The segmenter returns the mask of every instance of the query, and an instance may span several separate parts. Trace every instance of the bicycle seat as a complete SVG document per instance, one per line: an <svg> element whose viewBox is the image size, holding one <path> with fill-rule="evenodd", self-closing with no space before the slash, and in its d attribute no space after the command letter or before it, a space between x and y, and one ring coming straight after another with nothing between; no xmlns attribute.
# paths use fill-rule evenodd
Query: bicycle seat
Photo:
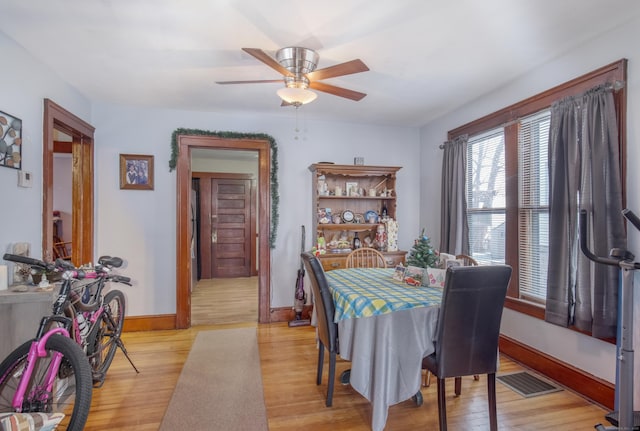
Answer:
<svg viewBox="0 0 640 431"><path fill-rule="evenodd" d="M122 266L123 262L122 258L116 257L106 256L102 256L98 259L98 263L105 266L118 268Z"/></svg>

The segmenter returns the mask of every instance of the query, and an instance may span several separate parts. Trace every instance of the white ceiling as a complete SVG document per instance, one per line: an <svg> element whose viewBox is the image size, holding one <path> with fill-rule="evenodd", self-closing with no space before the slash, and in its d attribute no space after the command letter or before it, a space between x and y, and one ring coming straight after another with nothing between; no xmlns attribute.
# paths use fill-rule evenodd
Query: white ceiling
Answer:
<svg viewBox="0 0 640 431"><path fill-rule="evenodd" d="M320 56L319 69L358 58L368 65L370 71L323 81L369 94L359 103L320 92L317 100L302 108L307 119L323 119L418 127L447 113L639 14L640 0L319 0L0 0L1 30L30 52L91 100L138 106L232 113L249 111L271 115L291 115L292 107L281 107L276 92L284 83L217 85L214 81L280 79L280 74L242 51L241 47L260 48L272 55L283 46L303 46L317 50ZM4 58L1 67L10 67L11 60Z"/></svg>

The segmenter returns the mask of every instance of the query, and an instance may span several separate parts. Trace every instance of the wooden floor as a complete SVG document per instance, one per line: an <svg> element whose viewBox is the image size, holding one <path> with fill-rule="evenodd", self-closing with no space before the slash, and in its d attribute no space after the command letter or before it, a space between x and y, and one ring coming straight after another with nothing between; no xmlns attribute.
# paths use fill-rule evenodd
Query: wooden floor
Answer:
<svg viewBox="0 0 640 431"><path fill-rule="evenodd" d="M291 328L285 323L262 325L252 322L197 326L184 330L124 333L124 340L131 356L141 372L136 374L121 352L117 354L103 387L94 391L92 406L86 430L157 430L193 341L199 331L251 326L257 327L264 392L270 431L289 431L302 429L313 431L370 431L371 408L369 402L350 387L336 384L332 408L325 407L327 371L325 366L323 385L315 386L317 352L314 327ZM567 390L527 399L497 382L498 417L500 430L588 430L604 420L605 411ZM454 398L451 382L447 399L449 430L488 430L488 419L486 403L486 379L482 376L480 382L467 377L463 379L462 397ZM438 430L436 386L421 389L425 404L418 408L411 400L390 407L386 431L425 430ZM503 356L501 360L500 373L508 373L521 370L520 366ZM348 362L339 361L336 374L350 367ZM246 315L246 305L241 304L235 315Z"/></svg>
<svg viewBox="0 0 640 431"><path fill-rule="evenodd" d="M192 307L191 321L193 326L202 325L221 324L258 321L258 276L254 277L203 279L196 284L191 299Z"/></svg>

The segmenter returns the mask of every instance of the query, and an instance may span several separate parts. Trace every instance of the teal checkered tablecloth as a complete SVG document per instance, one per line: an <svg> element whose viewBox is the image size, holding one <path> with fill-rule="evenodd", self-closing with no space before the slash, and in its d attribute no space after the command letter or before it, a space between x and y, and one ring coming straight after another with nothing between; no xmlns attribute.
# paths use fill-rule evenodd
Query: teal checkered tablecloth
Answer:
<svg viewBox="0 0 640 431"><path fill-rule="evenodd" d="M400 310L437 305L441 303L442 289L433 287L415 287L393 279L394 269L386 268L350 268L327 271L326 275L335 305L335 323L343 319L365 317L389 313Z"/></svg>

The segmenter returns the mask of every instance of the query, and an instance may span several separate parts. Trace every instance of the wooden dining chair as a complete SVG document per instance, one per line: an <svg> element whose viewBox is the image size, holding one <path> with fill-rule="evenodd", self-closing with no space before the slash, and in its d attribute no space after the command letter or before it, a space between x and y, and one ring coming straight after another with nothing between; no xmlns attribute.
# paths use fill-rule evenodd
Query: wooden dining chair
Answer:
<svg viewBox="0 0 640 431"><path fill-rule="evenodd" d="M339 353L338 332L338 325L334 322L335 308L332 295L321 264L317 258L308 252L302 252L301 256L310 278L317 320L317 331L319 342L318 362L316 383L320 386L322 379L325 348L329 354L329 366L328 387L326 401L326 406L331 408L335 379L335 372L337 357Z"/></svg>
<svg viewBox="0 0 640 431"><path fill-rule="evenodd" d="M346 259L346 268L385 268L387 267L384 255L375 249L368 247L361 247L350 252Z"/></svg>
<svg viewBox="0 0 640 431"><path fill-rule="evenodd" d="M512 270L508 265L490 265L484 266L452 267L448 269L439 314L433 354L423 358L422 367L435 375L438 381L437 393L440 431L447 431L445 385L445 379L452 377L457 378L478 374L487 374L487 379L490 431L497 431L496 395L495 388L498 357L498 343L501 319L508 285Z"/></svg>
<svg viewBox="0 0 640 431"><path fill-rule="evenodd" d="M472 257L468 255L464 254L459 254L455 256L457 260L461 260L463 262L463 266L478 266L478 262Z"/></svg>

